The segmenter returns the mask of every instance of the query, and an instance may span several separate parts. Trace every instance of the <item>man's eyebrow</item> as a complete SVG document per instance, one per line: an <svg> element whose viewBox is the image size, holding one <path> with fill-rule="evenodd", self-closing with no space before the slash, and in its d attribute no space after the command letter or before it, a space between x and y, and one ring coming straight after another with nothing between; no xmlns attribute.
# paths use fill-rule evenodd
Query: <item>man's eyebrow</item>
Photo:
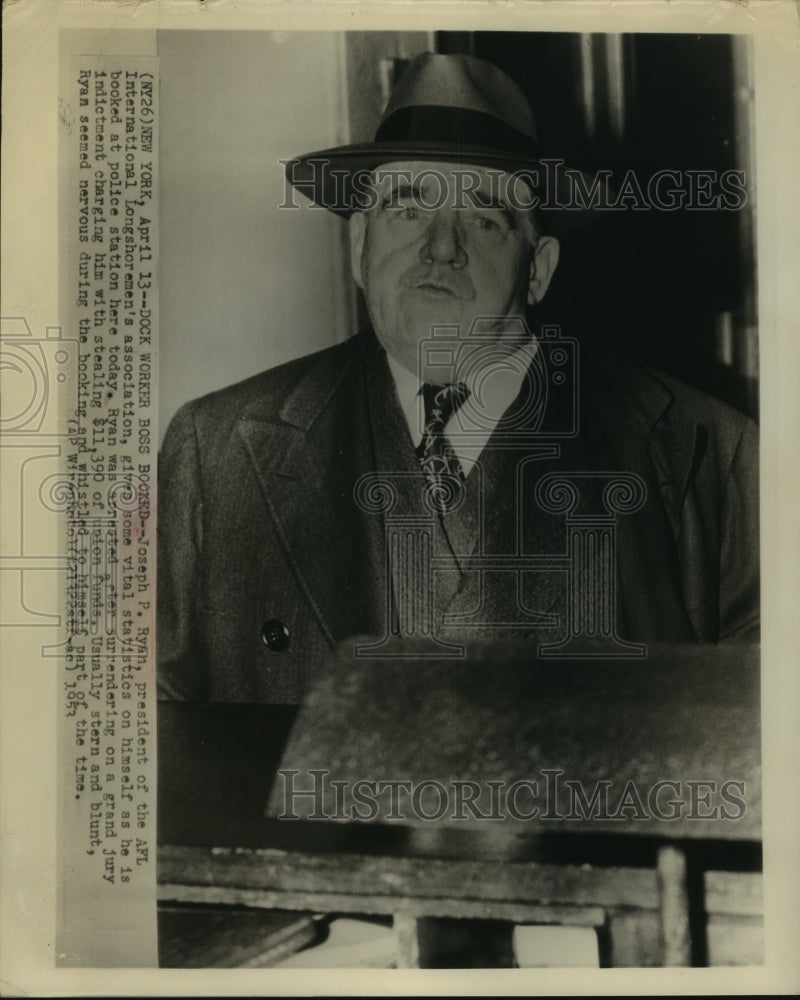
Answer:
<svg viewBox="0 0 800 1000"><path fill-rule="evenodd" d="M382 203L385 205L394 200L411 197L419 199L421 194L421 190L417 184L404 183L391 187L385 194Z"/></svg>
<svg viewBox="0 0 800 1000"><path fill-rule="evenodd" d="M511 227L516 228L517 221L514 213L507 203L500 199L484 192L480 190L472 189L466 192L469 198L483 208L490 210L496 210L502 212Z"/></svg>

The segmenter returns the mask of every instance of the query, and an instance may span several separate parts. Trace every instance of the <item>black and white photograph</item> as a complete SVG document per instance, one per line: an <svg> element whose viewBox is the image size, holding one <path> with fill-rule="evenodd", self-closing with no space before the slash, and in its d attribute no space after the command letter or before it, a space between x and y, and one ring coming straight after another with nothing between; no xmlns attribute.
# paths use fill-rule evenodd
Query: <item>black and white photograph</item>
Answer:
<svg viewBox="0 0 800 1000"><path fill-rule="evenodd" d="M18 512L7 519L2 625L28 630L52 693L55 859L37 896L18 883L16 897L31 923L54 895L49 959L65 984L127 968L118 990L149 968L179 996L203 969L266 994L284 990L586 992L604 975L665 976L613 982L643 993L704 971L713 987L764 993L783 933L769 913L798 810L787 797L787 828L769 840L793 754L778 752L796 686L791 674L791 540L777 489L797 409L778 346L795 325L780 207L787 180L774 95L789 89L765 68L765 37L734 13L704 28L669 18L582 22L564 2L562 21L531 7L493 16L314 20L170 19L59 24L54 172L56 313L27 309L17 266L3 304L4 450ZM47 604L44 571L57 582L58 602Z"/></svg>

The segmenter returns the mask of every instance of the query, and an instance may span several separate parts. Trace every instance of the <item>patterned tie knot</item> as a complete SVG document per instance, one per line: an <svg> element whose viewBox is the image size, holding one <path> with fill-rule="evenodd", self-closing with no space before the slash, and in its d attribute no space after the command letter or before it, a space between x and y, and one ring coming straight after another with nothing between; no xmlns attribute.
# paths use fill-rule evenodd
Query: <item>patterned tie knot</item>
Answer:
<svg viewBox="0 0 800 1000"><path fill-rule="evenodd" d="M444 428L452 416L461 406L469 396L469 390L464 382L459 382L442 385L423 383L422 392L425 409L425 428L434 427L440 430Z"/></svg>

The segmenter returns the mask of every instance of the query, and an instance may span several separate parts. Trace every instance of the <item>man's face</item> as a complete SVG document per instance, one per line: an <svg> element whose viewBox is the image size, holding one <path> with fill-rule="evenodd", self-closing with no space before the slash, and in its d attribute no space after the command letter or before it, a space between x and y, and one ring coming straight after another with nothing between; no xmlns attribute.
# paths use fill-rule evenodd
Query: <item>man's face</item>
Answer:
<svg viewBox="0 0 800 1000"><path fill-rule="evenodd" d="M394 162L375 172L374 205L369 211L356 213L351 220L352 267L355 279L363 290L377 336L389 354L415 374L419 369L419 341L430 339L432 326L458 326L461 340L466 339L476 319L496 318L491 323L481 322L481 333L513 348L519 345L520 323L504 323L503 318L524 316L527 304L539 301L545 292L558 260L558 243L550 237L536 237L530 217L519 207L525 200L510 175L484 167L430 162Z"/></svg>

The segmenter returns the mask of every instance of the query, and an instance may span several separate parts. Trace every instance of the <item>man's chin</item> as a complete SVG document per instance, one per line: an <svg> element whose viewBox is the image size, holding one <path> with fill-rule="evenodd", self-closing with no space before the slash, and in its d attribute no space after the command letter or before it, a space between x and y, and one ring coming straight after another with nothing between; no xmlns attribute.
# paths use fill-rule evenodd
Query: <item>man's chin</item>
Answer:
<svg viewBox="0 0 800 1000"><path fill-rule="evenodd" d="M475 317L464 309L462 303L449 296L433 302L414 303L410 308L403 309L402 315L403 325L410 335L408 339L417 341L434 337L434 331L446 326L452 330L448 335L457 339L466 339ZM437 332L436 339L441 335Z"/></svg>

